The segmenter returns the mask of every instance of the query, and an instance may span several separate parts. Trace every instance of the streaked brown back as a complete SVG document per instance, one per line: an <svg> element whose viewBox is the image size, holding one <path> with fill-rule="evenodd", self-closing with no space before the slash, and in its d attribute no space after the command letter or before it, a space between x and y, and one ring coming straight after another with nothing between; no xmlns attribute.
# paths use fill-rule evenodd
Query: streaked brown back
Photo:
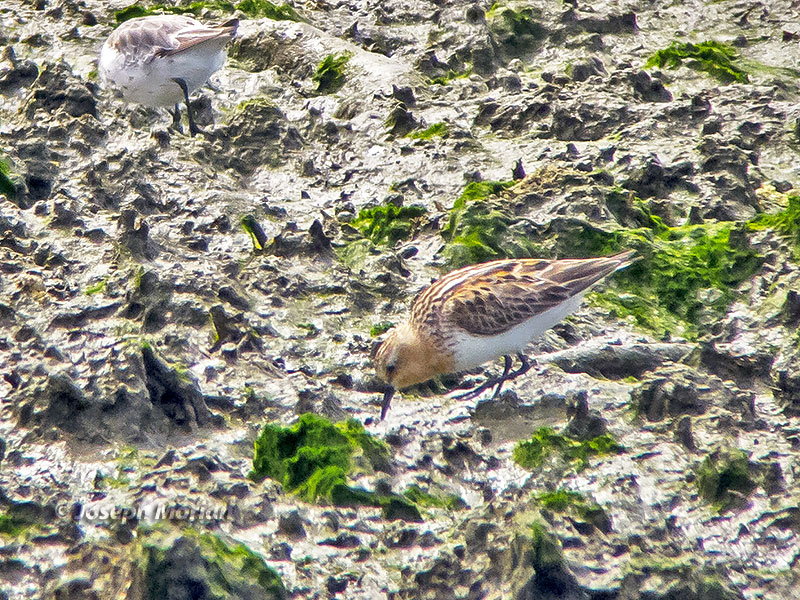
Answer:
<svg viewBox="0 0 800 600"><path fill-rule="evenodd" d="M423 291L416 299L412 308L411 321L419 327L430 319L443 319L475 335L498 335L580 293L610 273L630 263L633 250L608 257L551 261L534 259L513 259L494 261L468 267L452 272Z"/></svg>

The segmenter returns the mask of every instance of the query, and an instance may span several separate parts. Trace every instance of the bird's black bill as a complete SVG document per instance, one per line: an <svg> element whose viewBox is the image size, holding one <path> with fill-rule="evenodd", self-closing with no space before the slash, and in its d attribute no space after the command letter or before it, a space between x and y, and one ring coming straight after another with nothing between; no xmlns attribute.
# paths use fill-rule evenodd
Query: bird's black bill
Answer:
<svg viewBox="0 0 800 600"><path fill-rule="evenodd" d="M385 391L382 403L381 416L381 420L384 419L389 408L391 400L395 392L395 388L388 386Z"/></svg>

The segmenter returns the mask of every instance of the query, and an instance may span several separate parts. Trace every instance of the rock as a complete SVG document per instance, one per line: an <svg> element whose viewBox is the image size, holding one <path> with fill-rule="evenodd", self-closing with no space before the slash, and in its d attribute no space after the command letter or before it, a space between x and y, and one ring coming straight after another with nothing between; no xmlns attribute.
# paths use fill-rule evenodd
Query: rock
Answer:
<svg viewBox="0 0 800 600"><path fill-rule="evenodd" d="M87 579L80 578L71 580L58 586L53 593L56 600L100 600L100 596L92 589L92 582Z"/></svg>
<svg viewBox="0 0 800 600"><path fill-rule="evenodd" d="M275 571L268 567L260 557L242 546L238 552L216 536L207 533L204 537L179 537L165 550L148 544L143 547L144 568L135 574L130 593L132 598L148 598L157 597L166 600L180 600L186 598L212 598L221 585L234 597L244 599L267 598L271 600L281 600L287 597L282 581Z"/></svg>
<svg viewBox="0 0 800 600"><path fill-rule="evenodd" d="M389 129L389 134L395 137L402 137L421 126L419 122L402 102L397 104L386 119L386 123Z"/></svg>
<svg viewBox="0 0 800 600"><path fill-rule="evenodd" d="M665 87L662 81L658 79L652 79L646 71L641 70L629 75L629 80L633 88L634 96L638 99L649 102L671 102L673 98L671 93Z"/></svg>
<svg viewBox="0 0 800 600"><path fill-rule="evenodd" d="M675 436L676 440L682 444L685 448L691 452L695 452L697 448L692 431L691 418L687 416L683 416L678 422L676 427Z"/></svg>
<svg viewBox="0 0 800 600"><path fill-rule="evenodd" d="M571 74L573 81L581 82L586 80L593 76L598 76L607 74L602 61L598 57L594 57L581 61L577 62L572 65Z"/></svg>
<svg viewBox="0 0 800 600"><path fill-rule="evenodd" d="M119 217L118 228L118 241L134 255L149 260L155 259L159 251L158 247L149 237L149 227L143 219L139 219L136 211L128 209L123 211Z"/></svg>
<svg viewBox="0 0 800 600"><path fill-rule="evenodd" d="M304 525L304 520L296 509L294 510L280 515L278 525L278 531L293 540L298 540L306 537L306 531Z"/></svg>
<svg viewBox="0 0 800 600"><path fill-rule="evenodd" d="M33 119L36 112L41 111L52 113L62 110L71 117L79 117L85 114L97 117L96 101L92 90L86 84L75 78L66 63L46 63L33 84L30 99L25 108L27 119Z"/></svg>
<svg viewBox="0 0 800 600"><path fill-rule="evenodd" d="M694 165L689 161L683 161L667 167L663 166L657 155L651 155L643 166L633 171L629 178L621 183L623 187L634 190L641 197L664 197L679 187L695 192L699 189L690 180L695 171Z"/></svg>
<svg viewBox="0 0 800 600"><path fill-rule="evenodd" d="M206 160L223 168L231 168L244 175L249 175L262 165L278 166L285 160L286 151L302 147L303 141L297 130L289 126L283 111L265 99L256 99L241 104L228 119L225 125L218 128L216 136L223 144L222 152L218 149L207 153Z"/></svg>
<svg viewBox="0 0 800 600"><path fill-rule="evenodd" d="M796 415L800 414L800 353L795 352L787 356L782 357L772 365L770 374L773 385L773 394L776 400L783 409L784 413L788 415Z"/></svg>
<svg viewBox="0 0 800 600"><path fill-rule="evenodd" d="M657 372L646 375L642 382L632 393L632 402L649 421L661 421L668 415L674 417L687 414L696 415L705 413L709 405L716 400L721 404L727 390L724 384L719 378L700 375L682 365L666 365Z"/></svg>
<svg viewBox="0 0 800 600"><path fill-rule="evenodd" d="M38 67L33 61L17 59L16 54L12 46L8 45L3 52L3 58L7 60L10 64L10 68L6 68L0 69L0 93L5 94L11 93L22 87L26 87L32 83L37 77L39 73Z"/></svg>
<svg viewBox="0 0 800 600"><path fill-rule="evenodd" d="M495 524L484 522L477 523L470 520L467 526L465 533L465 543L469 552L473 554L483 551L487 545L488 534L496 528Z"/></svg>
<svg viewBox="0 0 800 600"><path fill-rule="evenodd" d="M386 546L389 548L407 548L413 545L417 539L419 534L418 530L411 528L404 528L390 536L385 542Z"/></svg>
<svg viewBox="0 0 800 600"><path fill-rule="evenodd" d="M601 348L578 348L547 355L546 359L552 362L568 373L584 372L592 375L615 379L621 379L631 376L639 378L646 372L651 371L664 364L680 360L692 350L693 345L677 343L673 344L657 343L655 344L635 344L631 346L621 346L607 345Z"/></svg>
<svg viewBox="0 0 800 600"><path fill-rule="evenodd" d="M567 415L570 419L567 427L565 433L571 437L580 440L590 440L606 433L607 433L606 422L597 410L590 410L588 406L588 396L586 391L580 391L568 400L567 411Z"/></svg>

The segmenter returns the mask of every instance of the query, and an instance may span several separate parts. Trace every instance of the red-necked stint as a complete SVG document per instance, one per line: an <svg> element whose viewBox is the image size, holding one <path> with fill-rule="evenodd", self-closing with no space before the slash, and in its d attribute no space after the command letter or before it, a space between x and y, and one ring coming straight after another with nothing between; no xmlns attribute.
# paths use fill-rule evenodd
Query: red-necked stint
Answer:
<svg viewBox="0 0 800 600"><path fill-rule="evenodd" d="M439 375L467 370L502 356L505 360L504 374L490 379L461 397L474 397L494 386L496 396L503 383L528 371L530 366L522 351L531 341L555 325L579 307L583 297L591 286L613 272L630 264L635 251L626 251L609 257L552 260L526 259L498 260L470 266L451 272L421 292L414 301L408 322L391 329L376 353L374 362L378 376L388 384L383 401L381 419L385 417L394 391L425 381ZM522 364L518 370L511 372L512 354L516 354Z"/></svg>

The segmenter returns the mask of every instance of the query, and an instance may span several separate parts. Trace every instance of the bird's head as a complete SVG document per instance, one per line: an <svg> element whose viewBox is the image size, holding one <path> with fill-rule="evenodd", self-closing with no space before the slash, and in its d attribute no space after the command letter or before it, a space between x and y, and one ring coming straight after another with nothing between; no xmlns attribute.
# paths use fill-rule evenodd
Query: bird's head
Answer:
<svg viewBox="0 0 800 600"><path fill-rule="evenodd" d="M384 399L383 418L395 389L401 389L423 382L447 371L442 355L428 339L422 336L406 323L390 330L375 354L374 361L376 372L379 378L388 384Z"/></svg>

